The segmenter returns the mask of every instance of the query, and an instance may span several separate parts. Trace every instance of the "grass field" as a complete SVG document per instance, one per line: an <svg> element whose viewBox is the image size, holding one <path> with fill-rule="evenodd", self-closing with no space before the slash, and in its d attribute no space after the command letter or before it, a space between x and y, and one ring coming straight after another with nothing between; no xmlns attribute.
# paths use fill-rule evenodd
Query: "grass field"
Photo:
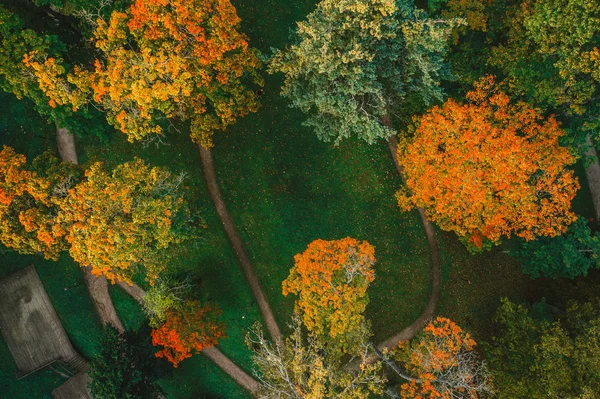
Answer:
<svg viewBox="0 0 600 399"><path fill-rule="evenodd" d="M416 213L401 214L395 202L393 193L401 184L384 143L370 146L356 140L348 140L338 147L318 141L312 132L300 125L304 117L279 96L280 77L267 76L261 110L256 114L246 117L224 134L217 133L214 150L215 164L222 191L279 322L283 326L289 321L294 298L281 296L281 281L286 278L295 254L304 250L313 239L335 239L348 236L369 241L376 249L376 281L370 291L371 302L367 310L377 342L409 324L420 314L427 301L429 290L429 253L423 230ZM244 344L244 337L250 325L259 319L259 313L206 191L197 150L183 132L167 135L166 145L157 148L128 143L123 134L115 133L104 142L94 137L78 139L80 162L102 161L111 166L140 157L152 164L166 166L175 172L187 172L187 200L205 216L208 227L197 240L177 249L177 263L172 265L175 273L191 276L201 297L221 306L228 336L220 345L221 350L247 371L251 368L250 354ZM500 248L479 256L471 256L452 234L439 234L442 251L444 283L440 313L451 317L481 338L487 334L490 316L501 296L524 297L529 283L521 274L519 265ZM57 311L76 348L89 357L95 353L100 330L77 266L65 255L56 263L9 253L3 255L0 276L35 262ZM289 29L313 9L315 0L234 0L252 44L264 52L287 43ZM184 362L163 385L171 398L245 398L245 393L202 355ZM16 109L9 115L3 115L0 143L11 145L30 157L53 145L53 130L42 123L28 107L3 95ZM12 361L3 341L0 345L0 392L10 392L13 398L41 398L62 380L48 372L39 373L22 381L15 381ZM137 304L117 288L112 288L111 293L123 322L131 329L143 324L143 316ZM575 206L589 212L589 194L584 191ZM21 122L14 118L26 118L24 130L16 128Z"/></svg>

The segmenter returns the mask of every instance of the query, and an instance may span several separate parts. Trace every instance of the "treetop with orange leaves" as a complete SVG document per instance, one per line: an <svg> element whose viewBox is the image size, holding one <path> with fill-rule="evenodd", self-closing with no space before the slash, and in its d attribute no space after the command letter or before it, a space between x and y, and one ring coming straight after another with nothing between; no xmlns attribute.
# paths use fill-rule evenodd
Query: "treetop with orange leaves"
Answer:
<svg viewBox="0 0 600 399"><path fill-rule="evenodd" d="M374 247L365 241L359 241L349 237L344 239L328 241L319 239L312 242L304 252L295 256L295 263L288 278L283 282L283 294L287 296L291 293L299 295L296 305L301 311L304 323L308 330L326 339L338 342L342 348L354 347L353 337L365 335L358 332L367 327L363 314L369 301L367 289L376 276L373 267L375 262Z"/></svg>
<svg viewBox="0 0 600 399"><path fill-rule="evenodd" d="M55 188L53 180L42 176L27 167L25 155L17 154L12 148L4 146L0 154L0 241L6 246L25 254L41 254L47 259L57 260L61 252L66 249L67 245L64 239L64 231L54 222L58 210L53 192Z"/></svg>
<svg viewBox="0 0 600 399"><path fill-rule="evenodd" d="M397 157L404 168L406 187L398 192L397 196L400 207L404 210L420 207L424 208L428 217L445 231L454 231L473 249L480 249L499 242L501 238L513 235L529 240L542 236L555 236L563 233L576 218L570 207L579 185L577 180L567 166L575 163L575 157L558 143L563 131L554 117L544 118L538 111L523 103L512 104L509 97L497 88L492 77L487 77L477 83L474 90L467 94L468 103L461 104L449 99L444 105L434 107L420 118L413 138L402 141L398 148Z"/></svg>
<svg viewBox="0 0 600 399"><path fill-rule="evenodd" d="M198 353L207 348L216 345L219 338L225 338L224 325L216 320L220 312L207 305L203 305L196 301L186 301L180 308L169 311L165 323L159 328L152 330L152 342L154 346L162 347L155 355L160 358L165 358L177 368L180 362L192 356L193 353Z"/></svg>
<svg viewBox="0 0 600 399"><path fill-rule="evenodd" d="M438 317L427 325L423 331L414 339L408 342L400 342L394 353L394 358L403 365L407 373L412 376L409 381L401 385L400 394L402 399L449 399L459 397L477 399L483 394L487 394L492 391L487 368L484 363L480 361L474 350L476 343L469 334L451 320L443 317Z"/></svg>
<svg viewBox="0 0 600 399"><path fill-rule="evenodd" d="M212 134L217 130L222 130L239 118L258 109L255 91L247 86L251 82L263 84L256 71L259 65L258 53L249 47L247 37L238 30L241 21L229 0L136 0L125 12L114 11L108 20L97 19L92 41L102 56L95 60L92 70L77 66L68 74L57 67L53 59L37 59L35 53L28 55L24 62L34 70L42 89L49 96L51 104L70 104L76 110L88 101L94 101L106 111L109 123L128 135L130 142L149 135L162 133L167 119L176 118L191 121L191 138L206 147L212 146Z"/></svg>

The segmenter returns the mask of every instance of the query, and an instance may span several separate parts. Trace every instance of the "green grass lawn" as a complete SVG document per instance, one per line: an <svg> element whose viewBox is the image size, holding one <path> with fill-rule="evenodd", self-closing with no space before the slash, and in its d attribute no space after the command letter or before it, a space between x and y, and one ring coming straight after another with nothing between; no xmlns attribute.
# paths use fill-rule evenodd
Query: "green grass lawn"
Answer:
<svg viewBox="0 0 600 399"><path fill-rule="evenodd" d="M393 196L400 183L386 146L382 143L371 146L355 140L347 140L338 147L318 141L311 131L301 126L303 116L279 96L280 77L267 76L260 112L243 119L224 134L216 133L214 150L215 164L221 189L280 324L283 328L290 319L294 298L281 296L281 283L287 276L295 255L316 239L337 239L349 236L370 242L376 249L376 281L370 290L371 302L367 310L377 342L411 323L420 313L427 302L429 293L429 249L417 213L401 214ZM92 136L78 139L80 162L103 161L109 168L138 156L152 164L166 166L174 172L186 171L187 200L204 215L208 226L198 238L175 250L176 260L171 266L174 274L191 276L198 296L221 307L228 335L219 348L247 371L251 370L251 356L244 344L244 337L250 325L261 317L205 188L197 149L184 133L169 133L164 146L147 148L127 142L124 135L115 132L104 142ZM452 234L439 234L442 251L444 283L440 313L452 318L479 337L487 336L490 316L501 296L524 297L529 281L520 273L520 266L500 248L478 256L470 255ZM100 330L79 270L66 255L56 263L9 253L2 256L1 276L34 262L74 345L87 357L95 354ZM313 9L315 1L259 0L234 0L253 45L266 52L287 42L289 29ZM244 398L246 393L202 355L183 362L162 385L171 398ZM54 145L52 129L40 121L26 104L3 95L1 99L13 107L13 113L2 117L0 144L10 144L30 157ZM14 380L14 364L3 341L0 345L0 392L12 398L41 398L62 381L48 372L39 373L22 381ZM118 288L113 286L111 293L120 316L127 327L135 329L145 322L139 306ZM576 206L588 210L589 194L583 193Z"/></svg>

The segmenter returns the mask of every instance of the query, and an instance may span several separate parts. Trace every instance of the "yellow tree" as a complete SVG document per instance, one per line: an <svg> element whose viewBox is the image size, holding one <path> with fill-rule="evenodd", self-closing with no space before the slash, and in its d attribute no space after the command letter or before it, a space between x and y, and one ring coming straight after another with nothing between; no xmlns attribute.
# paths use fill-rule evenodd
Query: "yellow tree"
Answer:
<svg viewBox="0 0 600 399"><path fill-rule="evenodd" d="M95 27L93 40L101 55L90 70L78 66L69 74L52 58L42 59L34 52L30 53L24 62L35 71L42 89L50 98L51 103L59 105L70 104L75 110L91 99L105 110L109 122L127 135L131 141L162 132L167 119L177 118L191 121L191 138L207 148L212 146L212 134L217 130L223 130L238 118L256 110L258 106L255 92L246 85L252 81L261 83L256 71L259 61L255 50L249 48L246 36L238 31L240 20L230 0L137 0L124 12L114 11L108 20L98 19L94 21Z"/></svg>
<svg viewBox="0 0 600 399"><path fill-rule="evenodd" d="M71 256L82 266L91 265L95 275L103 275L114 282L116 278L131 283L131 278L140 268L151 282L155 280L166 265L168 259L165 249L173 244L179 243L187 236L174 222L185 210L183 201L177 190L183 176L175 177L165 170L157 167L150 167L139 159L122 164L109 173L104 170L101 163L96 163L86 170L85 180L69 190L69 194L60 205L60 211L57 218L59 223L64 226Z"/></svg>
<svg viewBox="0 0 600 399"><path fill-rule="evenodd" d="M576 218L569 208L579 185L567 166L574 163L575 157L557 142L564 132L553 117L544 119L540 113L524 103L512 103L507 95L495 88L493 78L488 77L478 82L474 90L467 95L468 103L463 105L449 99L443 106L433 108L420 118L413 138L405 141L399 146L397 155L406 175L406 187L397 194L400 207L405 210L422 206L429 218L444 230L456 232L472 249L480 249L498 243L502 237L514 235L529 240L542 236L555 236L563 233Z"/></svg>
<svg viewBox="0 0 600 399"><path fill-rule="evenodd" d="M319 239L312 242L304 252L295 256L295 263L288 278L283 282L283 294L287 296L291 293L300 295L295 305L301 312L304 323L308 330L326 342L330 342L343 351L352 351L361 346L368 337L368 325L363 314L369 300L367 293L368 286L375 279L374 264L374 247L365 241L359 241L349 237L344 239L329 241Z"/></svg>

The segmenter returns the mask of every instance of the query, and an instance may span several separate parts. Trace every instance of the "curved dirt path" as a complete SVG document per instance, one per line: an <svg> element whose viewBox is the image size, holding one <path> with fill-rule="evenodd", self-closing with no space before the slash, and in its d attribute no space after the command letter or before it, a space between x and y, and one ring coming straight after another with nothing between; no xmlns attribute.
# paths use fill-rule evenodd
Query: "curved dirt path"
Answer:
<svg viewBox="0 0 600 399"><path fill-rule="evenodd" d="M430 249L430 272L431 290L428 303L419 317L410 325L391 337L380 343L377 347L381 351L386 348L390 350L397 345L399 341L409 340L425 327L429 321L434 315L440 298L441 284L441 259L439 247L437 242L435 230L432 224L426 216L423 208L417 208L418 212L420 216L427 238ZM388 146L392 156L396 169L403 179L403 168L399 163L396 156L397 138L393 135L388 141Z"/></svg>
<svg viewBox="0 0 600 399"><path fill-rule="evenodd" d="M215 347L205 348L201 353L210 359L220 368L242 387L252 393L255 393L259 388L259 383L238 366L219 350ZM118 285L127 293L140 303L142 303L145 292L142 288L135 284L130 285L124 282L119 282Z"/></svg>
<svg viewBox="0 0 600 399"><path fill-rule="evenodd" d="M233 247L237 257L257 303L264 322L271 337L274 342L281 342L281 332L276 322L271 308L261 287L253 266L245 250L243 242L235 226L235 224L227 208L217 183L212 154L211 150L199 145L198 146L203 166L203 171L210 195L225 231Z"/></svg>
<svg viewBox="0 0 600 399"><path fill-rule="evenodd" d="M122 323L119 318L112 301L108 292L108 283L105 277L93 275L91 271L92 267L88 266L84 268L84 280L92 300L99 316L103 324L109 324L116 328L118 331L123 332L124 330ZM74 137L66 128L58 128L56 133L58 150L60 157L63 162L69 162L78 165L78 160Z"/></svg>

